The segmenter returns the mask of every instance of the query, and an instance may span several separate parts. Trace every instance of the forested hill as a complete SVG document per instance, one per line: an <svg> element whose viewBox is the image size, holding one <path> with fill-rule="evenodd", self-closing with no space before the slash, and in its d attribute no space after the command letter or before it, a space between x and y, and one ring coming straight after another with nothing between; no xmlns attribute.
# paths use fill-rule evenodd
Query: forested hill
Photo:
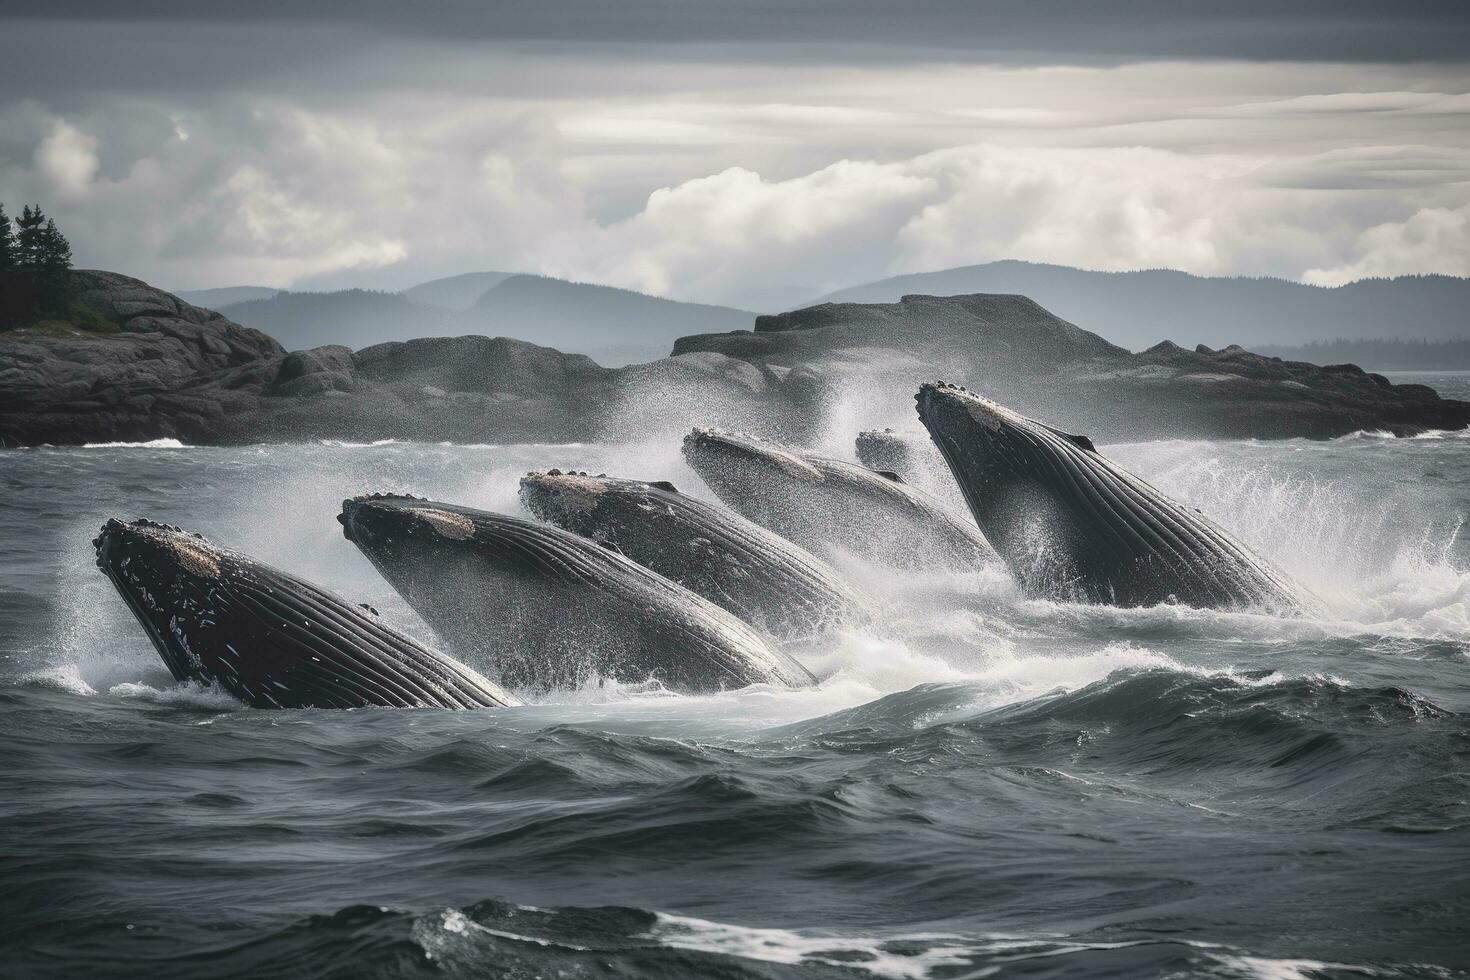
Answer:
<svg viewBox="0 0 1470 980"><path fill-rule="evenodd" d="M1183 346L1239 344L1255 351L1263 345L1296 345L1340 339L1395 338L1409 340L1456 340L1470 336L1470 280L1438 275L1363 280L1332 289L1272 278L1207 278L1176 271L1100 272L1016 261L1001 262L892 278L832 293L824 301L876 303L896 302L905 294L951 295L994 293L1025 295L1059 316L1132 350L1143 350L1167 338Z"/></svg>
<svg viewBox="0 0 1470 980"><path fill-rule="evenodd" d="M1378 339L1360 340L1339 339L1297 346L1263 345L1256 348L1256 353L1322 365L1352 363L1371 371L1451 371L1470 370L1470 336L1459 340L1436 341L1415 341Z"/></svg>

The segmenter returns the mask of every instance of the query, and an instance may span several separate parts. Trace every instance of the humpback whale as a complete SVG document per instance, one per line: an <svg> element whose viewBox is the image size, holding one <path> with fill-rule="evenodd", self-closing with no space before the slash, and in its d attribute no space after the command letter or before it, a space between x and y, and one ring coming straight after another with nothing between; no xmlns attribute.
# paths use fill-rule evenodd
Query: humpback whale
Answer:
<svg viewBox="0 0 1470 980"><path fill-rule="evenodd" d="M486 664L509 686L546 690L583 684L594 677L636 683L654 680L675 691L706 692L764 683L798 688L816 682L810 673L788 655L771 649L751 627L716 605L609 548L558 527L461 506L399 495L371 494L344 501L339 519L346 534L456 653Z"/></svg>
<svg viewBox="0 0 1470 980"><path fill-rule="evenodd" d="M520 702L485 677L380 622L374 613L304 581L174 527L140 519L128 524L111 518L94 541L98 566L109 576L175 678L216 685L251 706L343 708L369 706L467 708L515 706Z"/></svg>
<svg viewBox="0 0 1470 980"><path fill-rule="evenodd" d="M1304 592L1195 509L1184 506L1099 454L1089 439L1064 432L1018 414L972 392L943 382L923 385L916 396L919 416L954 473L974 516L1026 592L1033 595L1128 606L1175 602L1206 608L1261 607L1299 611L1309 599Z"/></svg>
<svg viewBox="0 0 1470 980"><path fill-rule="evenodd" d="M725 508L682 494L670 483L640 481L554 470L526 474L519 485L522 503L539 518L599 542L615 546L622 554L700 595L780 640L809 637L862 617L862 603L831 566L778 535Z"/></svg>
<svg viewBox="0 0 1470 980"><path fill-rule="evenodd" d="M995 553L974 523L952 515L932 497L903 482L895 473L871 470L853 463L805 454L748 436L695 428L682 442L686 460L724 503L743 515L827 560L850 555L884 564L910 568L968 570L995 559Z"/></svg>

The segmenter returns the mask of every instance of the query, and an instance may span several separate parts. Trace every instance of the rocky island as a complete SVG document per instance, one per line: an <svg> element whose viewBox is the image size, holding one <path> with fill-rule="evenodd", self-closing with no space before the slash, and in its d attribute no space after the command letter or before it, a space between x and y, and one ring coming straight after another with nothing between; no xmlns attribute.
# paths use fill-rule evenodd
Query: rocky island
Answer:
<svg viewBox="0 0 1470 980"><path fill-rule="evenodd" d="M1428 386L1399 384L1351 365L1322 366L1257 355L1233 345L1217 350L1201 345L1190 351L1166 341L1136 354L1057 317L1025 296L978 294L948 297L907 295L897 303L830 303L757 319L754 331L685 337L676 342L675 353L712 352L789 372L791 382L808 388L810 396L832 402L850 398L861 388L861 398L909 403L918 384L939 376L965 384L1024 413L1053 420L1104 439L1172 438L1329 438L1364 429L1409 434L1430 429L1458 429L1470 424L1470 403L1442 399ZM894 403L875 417L908 418Z"/></svg>
<svg viewBox="0 0 1470 980"><path fill-rule="evenodd" d="M612 369L581 356L516 340L478 336L430 338L380 344L355 351L336 345L289 353L275 339L125 275L75 270L70 286L75 301L90 312L87 329L58 322L0 333L0 444L18 446L174 438L200 444L333 438L521 442L628 438L701 421L808 441L836 424L865 429L912 417L912 394L920 382L941 377L978 389L1022 410L1109 439L1184 437L1329 438L1362 429L1409 433L1470 425L1470 403L1445 400L1423 385L1398 385L1349 365L1323 367L1256 355L1237 347L1183 349L1167 342L1134 354L1059 318L1021 295L907 296L892 304L828 304L756 319L753 330L681 337L669 358Z"/></svg>

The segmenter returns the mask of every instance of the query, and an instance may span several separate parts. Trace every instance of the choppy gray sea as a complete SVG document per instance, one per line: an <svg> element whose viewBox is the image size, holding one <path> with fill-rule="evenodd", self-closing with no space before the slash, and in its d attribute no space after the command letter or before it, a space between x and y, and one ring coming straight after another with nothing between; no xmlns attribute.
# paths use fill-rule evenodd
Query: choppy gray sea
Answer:
<svg viewBox="0 0 1470 980"><path fill-rule="evenodd" d="M708 495L669 439L583 446L309 445L194 448L162 444L0 452L0 973L13 976L616 977L1448 977L1470 970L1470 594L1470 439L1455 433L1404 439L1362 434L1329 442L1156 442L1103 447L1107 454L1228 527L1327 600L1327 616L1303 620L1168 607L1128 610L1026 601L998 570L951 578L847 568L886 603L881 625L796 654L825 679L815 691L751 690L698 699L616 686L561 692L525 708L460 713L429 710L257 711L212 691L176 685L94 563L89 541L105 518L145 516L181 525L372 605L416 635L433 636L342 536L334 517L343 496L393 488L494 509L516 510L515 483L528 468L555 466L674 481L685 492ZM1470 396L1464 376L1430 379L1446 395Z"/></svg>

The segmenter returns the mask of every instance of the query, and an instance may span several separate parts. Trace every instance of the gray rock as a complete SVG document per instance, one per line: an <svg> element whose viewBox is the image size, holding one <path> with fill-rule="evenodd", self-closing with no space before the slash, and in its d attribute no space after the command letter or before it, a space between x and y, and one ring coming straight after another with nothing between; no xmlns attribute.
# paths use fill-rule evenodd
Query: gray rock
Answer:
<svg viewBox="0 0 1470 980"><path fill-rule="evenodd" d="M1216 351L1202 345L1191 352L1167 342L1136 355L1054 316L1024 296L980 295L945 297L905 295L898 304L830 304L757 319L754 331L684 337L675 346L676 353L716 351L766 369L789 369L783 387L811 432L821 432L836 417L855 428L878 428L913 418L912 396L919 383L940 378L974 388L1019 411L1107 440L1174 437L1329 438L1368 428L1408 434L1429 429L1458 429L1470 424L1470 403L1442 400L1429 387L1395 384L1350 365L1324 367L1263 357L1234 346Z"/></svg>
<svg viewBox="0 0 1470 980"><path fill-rule="evenodd" d="M318 348L305 353L299 375L271 388L259 402L252 438L260 439L336 438L362 440L385 438L466 442L567 441L591 437L595 406L610 399L616 372L599 366L589 358L506 338L466 337L424 338L376 345L352 354L344 348Z"/></svg>
<svg viewBox="0 0 1470 980"><path fill-rule="evenodd" d="M198 441L214 439L226 412L240 411L269 379L270 370L232 376L233 385L213 390L209 380L248 368L277 363L286 353L273 339L128 277L106 272L76 271L72 278L74 297L120 328L116 333L23 330L0 334L0 442L21 445L150 439L169 436Z"/></svg>
<svg viewBox="0 0 1470 980"><path fill-rule="evenodd" d="M1133 355L1017 296L906 297L898 304L829 304L756 320L756 330L680 338L671 357L618 369L523 341L477 336L425 338L353 350L335 345L288 353L270 337L131 278L107 272L73 272L74 296L119 328L116 333L26 330L0 334L0 446L176 438L195 443L388 438L471 442L639 440L699 424L733 427L790 442L809 442L913 417L912 397L919 383L941 377L974 386L1018 409L1105 438L1176 436L1333 436L1363 428L1401 432L1464 427L1470 420L1470 404L1443 400L1423 385L1397 385L1348 365L1322 367L1261 357L1238 348L1186 350L1166 343Z"/></svg>
<svg viewBox="0 0 1470 980"><path fill-rule="evenodd" d="M276 376L276 384L284 384L305 376L327 372L350 374L355 369L355 358L351 349L344 346L332 345L289 353L284 359Z"/></svg>
<svg viewBox="0 0 1470 980"><path fill-rule="evenodd" d="M456 337L383 344L355 353L343 346L328 346L288 353L273 339L134 279L105 272L80 271L73 274L74 296L120 328L114 333L22 331L0 334L0 445L144 440L168 436L199 444L315 438L391 438L472 441L514 441L588 438L594 432L596 409L615 399L617 374L587 358L504 338ZM738 371L759 377L759 370L735 361Z"/></svg>

